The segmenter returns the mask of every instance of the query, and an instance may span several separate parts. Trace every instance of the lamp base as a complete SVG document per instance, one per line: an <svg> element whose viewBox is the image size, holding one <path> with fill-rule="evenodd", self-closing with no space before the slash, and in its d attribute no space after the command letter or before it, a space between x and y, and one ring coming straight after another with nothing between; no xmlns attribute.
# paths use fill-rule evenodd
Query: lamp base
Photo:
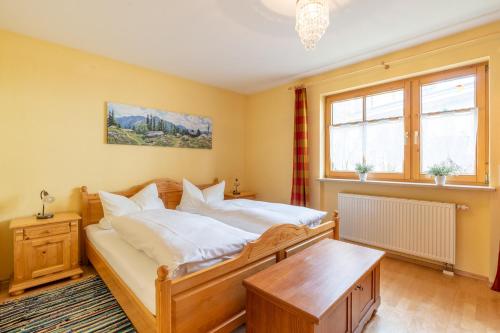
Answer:
<svg viewBox="0 0 500 333"><path fill-rule="evenodd" d="M44 213L46 214L38 213L36 216L37 219L46 219L53 218L54 214L50 213Z"/></svg>

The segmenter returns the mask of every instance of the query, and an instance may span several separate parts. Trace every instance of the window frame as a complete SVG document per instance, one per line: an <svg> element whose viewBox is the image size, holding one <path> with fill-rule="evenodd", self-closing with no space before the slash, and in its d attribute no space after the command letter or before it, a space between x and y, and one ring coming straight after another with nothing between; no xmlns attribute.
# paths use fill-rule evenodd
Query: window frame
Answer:
<svg viewBox="0 0 500 333"><path fill-rule="evenodd" d="M409 132L410 107L409 98L411 92L409 83L404 80L400 80L347 92L329 96L326 99L325 122L325 147L326 151L325 166L326 176L332 178L357 178L356 172L344 171L335 171L330 169L330 146L329 129L332 124L332 115L331 109L333 102L363 97L363 113L366 114L366 97L369 96L397 90L403 90L404 97L403 114L405 136L407 136ZM370 178L380 180L408 180L410 176L410 167L409 158L410 150L407 143L404 146L403 173L370 173ZM362 123L366 123L363 119Z"/></svg>
<svg viewBox="0 0 500 333"><path fill-rule="evenodd" d="M363 97L363 112L366 113L366 96L402 89L404 93L404 132L405 137L403 169L403 173L369 173L369 179L380 180L422 182L433 182L432 177L420 172L420 154L421 130L420 126L421 110L421 86L468 75L476 75L476 103L478 122L476 148L476 175L461 175L448 177L448 182L452 184L488 184L489 147L488 132L488 63L475 64L391 82L331 95L325 98L325 177L330 178L353 179L357 178L357 173L349 171L337 171L331 170L330 141L329 129L332 123L332 106L334 102L356 98Z"/></svg>

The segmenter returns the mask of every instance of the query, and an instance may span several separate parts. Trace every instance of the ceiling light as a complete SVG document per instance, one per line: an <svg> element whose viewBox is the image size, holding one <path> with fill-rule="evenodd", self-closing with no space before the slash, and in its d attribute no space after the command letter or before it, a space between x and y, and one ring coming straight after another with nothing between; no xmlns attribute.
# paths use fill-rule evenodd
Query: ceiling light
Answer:
<svg viewBox="0 0 500 333"><path fill-rule="evenodd" d="M296 5L296 26L295 28L300 38L300 39L306 50L313 50L318 42L321 38L329 25L329 0L297 0Z"/></svg>

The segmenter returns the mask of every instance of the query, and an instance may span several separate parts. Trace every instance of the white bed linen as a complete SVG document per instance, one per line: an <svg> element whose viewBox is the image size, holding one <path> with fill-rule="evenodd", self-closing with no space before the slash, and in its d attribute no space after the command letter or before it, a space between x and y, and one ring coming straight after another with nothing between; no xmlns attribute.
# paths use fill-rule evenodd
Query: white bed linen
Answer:
<svg viewBox="0 0 500 333"><path fill-rule="evenodd" d="M192 266L197 267L201 264L227 258L240 252L247 243L258 238L257 234L250 233L240 229L232 227L208 217L169 209L158 209L138 212L126 215L111 217L111 224L120 237L138 250L142 251L160 265L166 265L169 269L169 276L174 279L186 272L192 272Z"/></svg>
<svg viewBox="0 0 500 333"><path fill-rule="evenodd" d="M234 227L253 233L261 234L274 225L285 223L299 225L303 224L312 227L318 225L327 213L325 212L303 207L245 199L236 199L234 200L228 200L212 203L199 203L195 206L191 207L188 212L210 217ZM177 207L177 209L185 211L183 207Z"/></svg>
<svg viewBox="0 0 500 333"><path fill-rule="evenodd" d="M150 311L155 315L155 282L157 275L157 270L158 264L144 253L134 248L121 238L114 229L103 229L96 225L89 225L86 229L86 235L90 241L113 269L146 307ZM182 267L178 274L178 277L212 266L224 260L221 259L215 259Z"/></svg>

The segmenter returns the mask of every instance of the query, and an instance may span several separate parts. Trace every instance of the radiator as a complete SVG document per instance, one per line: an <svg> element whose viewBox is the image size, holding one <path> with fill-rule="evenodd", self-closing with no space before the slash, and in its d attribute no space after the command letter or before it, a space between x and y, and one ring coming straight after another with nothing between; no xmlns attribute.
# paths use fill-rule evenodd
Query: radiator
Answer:
<svg viewBox="0 0 500 333"><path fill-rule="evenodd" d="M340 236L344 239L432 260L454 265L455 261L456 217L456 205L454 204L374 196L339 193L339 210L341 221Z"/></svg>

